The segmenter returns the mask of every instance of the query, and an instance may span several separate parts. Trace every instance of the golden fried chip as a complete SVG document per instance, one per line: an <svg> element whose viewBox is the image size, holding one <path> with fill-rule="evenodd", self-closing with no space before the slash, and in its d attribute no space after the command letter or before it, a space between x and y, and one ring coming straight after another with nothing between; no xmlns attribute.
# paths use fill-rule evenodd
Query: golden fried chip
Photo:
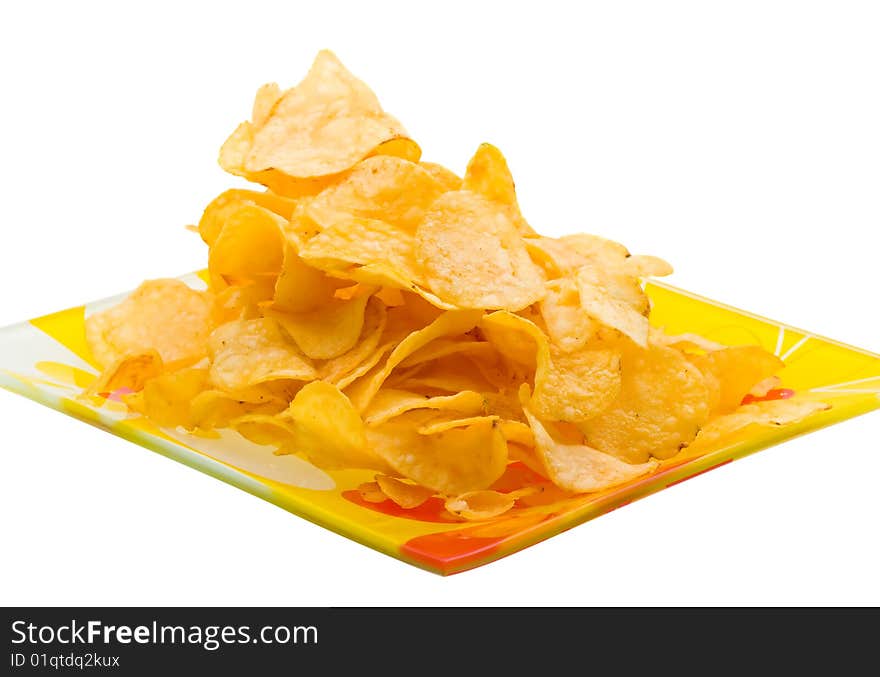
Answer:
<svg viewBox="0 0 880 677"><path fill-rule="evenodd" d="M576 272L579 267L589 264L604 267L609 266L617 268L629 255L628 250L621 244L598 236L582 233L555 238L543 237L526 238L524 241L533 257L551 277L567 276Z"/></svg>
<svg viewBox="0 0 880 677"><path fill-rule="evenodd" d="M645 350L631 345L623 352L621 368L621 388L619 396L602 414L578 425L585 436L587 444L603 452L614 455L631 463L644 463L651 455L662 459L669 458L692 441L709 416L709 393L700 372L678 351L662 345L651 345Z"/></svg>
<svg viewBox="0 0 880 677"><path fill-rule="evenodd" d="M480 319L480 313L476 311L450 311L443 314L425 328L411 333L393 350L385 364L353 383L347 391L357 410L364 411L373 397L393 370L408 356L435 339L446 336L454 336L462 334L474 327Z"/></svg>
<svg viewBox="0 0 880 677"><path fill-rule="evenodd" d="M271 192L263 192L241 189L230 189L217 196L205 209L198 225L198 231L204 242L211 246L219 235L229 216L243 206L250 205L260 206L273 212L286 220L290 219L295 206L295 201L276 195Z"/></svg>
<svg viewBox="0 0 880 677"><path fill-rule="evenodd" d="M703 451L737 432L753 425L769 427L789 425L800 421L818 412L829 410L831 405L824 402L793 398L788 399L761 401L741 406L732 413L720 416L707 423L701 430L693 444L693 451Z"/></svg>
<svg viewBox="0 0 880 677"><path fill-rule="evenodd" d="M301 389L281 417L292 422L294 433L293 449L308 456L317 465L328 468L366 468L385 471L388 467L367 445L363 422L347 397L337 387L315 380Z"/></svg>
<svg viewBox="0 0 880 677"><path fill-rule="evenodd" d="M344 285L343 281L327 276L325 272L315 269L302 260L293 245L289 241L284 244L283 263L274 288L273 307L277 310L287 313L298 313L313 310L331 299L337 289Z"/></svg>
<svg viewBox="0 0 880 677"><path fill-rule="evenodd" d="M497 351L491 343L464 339L437 339L409 356L399 365L402 369L452 355L466 356L471 359L479 361L493 361Z"/></svg>
<svg viewBox="0 0 880 677"><path fill-rule="evenodd" d="M484 400L483 396L477 392L465 390L449 396L440 396L432 397L412 392L387 388L382 388L376 394L369 405L363 413L363 420L368 425L378 425L408 411L416 409L451 410L466 415L479 413L483 410Z"/></svg>
<svg viewBox="0 0 880 677"><path fill-rule="evenodd" d="M253 443L266 446L274 446L281 448L291 443L295 436L295 432L292 426L279 416L263 414L247 414L230 421L230 426L245 438Z"/></svg>
<svg viewBox="0 0 880 677"><path fill-rule="evenodd" d="M549 348L547 338L533 322L525 318L506 311L497 311L482 317L480 324L480 329L486 340L490 343L506 358L530 369L534 369L539 365L541 360L546 360L549 355Z"/></svg>
<svg viewBox="0 0 880 677"><path fill-rule="evenodd" d="M626 275L634 277L658 277L671 275L674 272L672 266L664 260L657 257L644 255L632 255L624 260L621 264L622 272Z"/></svg>
<svg viewBox="0 0 880 677"><path fill-rule="evenodd" d="M248 389L249 398L245 400L242 392L235 392L231 393L212 388L198 393L190 400L188 422L179 424L189 428L211 429L215 428L228 427L232 421L246 415L255 414L275 415L284 410L288 403L275 396L268 391L263 391L262 399L258 401L253 390ZM176 397L182 397L186 391L182 390Z"/></svg>
<svg viewBox="0 0 880 677"><path fill-rule="evenodd" d="M500 428L503 435L508 442L517 444L526 447L534 447L534 437L530 427L519 420L500 420Z"/></svg>
<svg viewBox="0 0 880 677"><path fill-rule="evenodd" d="M230 322L219 327L211 334L208 344L211 360L210 376L212 383L226 391L234 391L270 381L285 379L300 381L311 381L317 377L317 373L307 357L291 342L284 338L276 322L268 318Z"/></svg>
<svg viewBox="0 0 880 677"><path fill-rule="evenodd" d="M321 307L308 312L294 313L284 313L271 309L264 310L265 316L274 319L294 341L305 355L313 359L330 359L340 356L355 346L362 331L369 294L365 294L348 300L332 298Z"/></svg>
<svg viewBox="0 0 880 677"><path fill-rule="evenodd" d="M269 303L274 293L275 281L275 276L259 276L249 280L243 281L237 284L220 289L213 294L211 313L213 323L218 326L230 321L239 320L255 319L262 316L261 306Z"/></svg>
<svg viewBox="0 0 880 677"><path fill-rule="evenodd" d="M361 333L356 343L351 349L335 358L326 361L318 367L318 374L320 379L329 383L343 387L339 385L340 381L366 362L376 353L387 323L387 312L384 304L373 296L367 303L364 313L364 317ZM376 363L372 363L366 370L367 371ZM386 351L382 348L380 355Z"/></svg>
<svg viewBox="0 0 880 677"><path fill-rule="evenodd" d="M588 315L598 322L622 333L638 345L643 347L647 346L649 329L647 314L649 310L648 301L635 278L628 277L611 268L601 268L590 264L579 267L576 277L581 306Z"/></svg>
<svg viewBox="0 0 880 677"><path fill-rule="evenodd" d="M363 500L372 503L381 503L389 499L382 491L378 483L374 481L375 482L367 482L360 484L357 488L357 490Z"/></svg>
<svg viewBox="0 0 880 677"><path fill-rule="evenodd" d="M366 433L370 445L398 474L438 493L449 495L456 495L475 490L487 488L503 474L507 464L507 445L494 421L485 421L463 428L456 428L433 435L420 435L406 419L406 415L378 426L367 428Z"/></svg>
<svg viewBox="0 0 880 677"><path fill-rule="evenodd" d="M547 475L553 483L562 489L575 492L593 492L618 485L645 474L654 469L657 464L653 461L637 464L630 464L614 456L582 444L565 444L554 440L539 419L525 406L524 410L535 437L535 449L545 468Z"/></svg>
<svg viewBox="0 0 880 677"><path fill-rule="evenodd" d="M544 277L542 271L531 260L514 223L502 206L467 190L444 193L428 211L416 232L415 256L424 273L428 288L442 300L463 308L519 310L539 300L544 295Z"/></svg>
<svg viewBox="0 0 880 677"><path fill-rule="evenodd" d="M221 152L220 163L227 171L257 181L266 181L269 171L294 179L304 180L335 175L349 169L362 159L378 151L386 144L385 152L417 161L420 153L416 144L408 139L405 131L398 121L383 111L375 96L364 83L352 76L332 53L326 50L319 53L307 76L295 87L285 92L269 107L263 103L276 95L272 89L262 89L255 104L257 115L250 123L243 123L226 142ZM291 182L290 188L296 188L296 182Z"/></svg>
<svg viewBox="0 0 880 677"><path fill-rule="evenodd" d="M478 424L489 422L496 424L499 420L499 416L474 416L462 418L457 416L452 412L445 416L441 414L423 423L417 427L418 433L422 435L433 435L454 429L464 428Z"/></svg>
<svg viewBox="0 0 880 677"><path fill-rule="evenodd" d="M380 220L412 233L428 208L444 191L442 184L427 170L418 164L400 158L388 156L375 156L361 161L341 180L323 191L309 202L303 213L323 230L346 216Z"/></svg>
<svg viewBox="0 0 880 677"><path fill-rule="evenodd" d="M739 406L747 393L758 383L772 376L786 365L782 360L758 346L740 346L721 349L701 355L693 355L688 358L701 372L706 379L712 401L710 416L729 413Z"/></svg>
<svg viewBox="0 0 880 677"><path fill-rule="evenodd" d="M172 279L161 279L145 282L127 298L117 305L89 316L85 322L86 338L95 360L105 368L127 355L144 353L155 350L164 362L196 362L206 354L206 341L212 329L210 299L205 293L193 290L181 281Z"/></svg>
<svg viewBox="0 0 880 677"><path fill-rule="evenodd" d="M257 276L276 275L281 272L284 253L283 228L286 222L276 214L260 206L246 204L227 215L224 225L209 251L208 269L212 277L226 281L252 279Z"/></svg>
<svg viewBox="0 0 880 677"><path fill-rule="evenodd" d="M378 474L375 478L377 484L384 495L389 499L402 508L407 509L415 508L421 505L430 498L434 493L432 490L400 479L384 475Z"/></svg>
<svg viewBox="0 0 880 677"><path fill-rule="evenodd" d="M507 208L508 214L519 232L524 235L535 235L535 231L531 228L522 216L520 212L516 195L514 182L505 158L498 148L488 143L482 143L468 164L462 184L462 189L476 193Z"/></svg>
<svg viewBox="0 0 880 677"><path fill-rule="evenodd" d="M190 429L195 426L191 412L191 403L208 385L208 370L201 368L188 368L162 374L146 382L140 394L140 405L137 410L159 426L173 428L179 426Z"/></svg>
<svg viewBox="0 0 880 677"><path fill-rule="evenodd" d="M617 351L609 349L585 349L571 353L551 352L550 357L536 372L534 393L531 402L532 411L541 418L559 421L582 422L593 418L605 410L617 398L621 389L620 356Z"/></svg>
<svg viewBox="0 0 880 677"><path fill-rule="evenodd" d="M122 358L106 368L87 390L85 394L90 395L110 394L123 389L126 393L141 391L148 381L160 375L163 369L163 362L158 352L152 350L141 354L132 355Z"/></svg>
<svg viewBox="0 0 880 677"><path fill-rule="evenodd" d="M507 493L491 490L483 490L468 492L447 499L445 503L445 509L458 517L471 521L478 521L491 519L499 516L507 512L514 507L516 500L521 497L538 491L534 488L526 488L521 490Z"/></svg>

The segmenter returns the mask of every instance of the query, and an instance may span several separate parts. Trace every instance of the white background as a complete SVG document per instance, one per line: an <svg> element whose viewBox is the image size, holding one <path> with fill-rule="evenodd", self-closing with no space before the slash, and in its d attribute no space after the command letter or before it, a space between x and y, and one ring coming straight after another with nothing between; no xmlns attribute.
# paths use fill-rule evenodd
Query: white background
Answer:
<svg viewBox="0 0 880 677"><path fill-rule="evenodd" d="M877 287L880 204L880 12L875 2L509 3L249 2L230 3L4 3L0 12L0 136L0 326L135 287L143 278L175 275L202 266L206 252L198 237L182 229L216 193L235 183L214 162L222 140L248 114L253 91L265 81L295 84L319 48L331 47L406 125L430 158L461 171L477 143L487 139L504 149L516 178L524 214L541 231L554 235L586 229L622 240L635 251L661 255L676 264L673 283L818 333L880 352ZM10 604L542 604L879 604L880 415L868 415L758 454L656 495L479 570L443 579L378 554L192 470L9 393L1 392L0 602Z"/></svg>

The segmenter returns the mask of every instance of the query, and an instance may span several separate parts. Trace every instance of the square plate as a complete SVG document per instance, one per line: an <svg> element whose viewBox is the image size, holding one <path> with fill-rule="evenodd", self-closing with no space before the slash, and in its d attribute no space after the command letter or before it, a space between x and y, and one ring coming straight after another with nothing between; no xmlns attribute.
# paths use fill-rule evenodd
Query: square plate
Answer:
<svg viewBox="0 0 880 677"><path fill-rule="evenodd" d="M795 436L880 408L880 356L836 342L658 283L649 283L646 288L653 304L651 322L673 334L693 332L729 345L758 344L780 356L786 362L782 386L808 398L820 399L834 406L798 423L780 428L749 427L700 456L680 456L661 463L656 472L605 491L574 497L545 511L515 508L492 522L461 523L444 511L442 501L434 497L416 509L404 511L389 501L377 504L362 501L355 487L373 479L373 472L360 470L322 471L296 455L274 456L273 448L254 444L226 429L216 438L193 436L180 429L160 429L145 419L130 414L120 402L108 399L100 407L77 397L98 372L85 340L83 322L89 314L120 301L125 294L0 329L0 382L1 386L213 476L349 538L414 565L445 575L459 572L491 562L635 500ZM528 481L531 470L515 462L507 470L510 481ZM180 278L195 288L205 288L201 273Z"/></svg>

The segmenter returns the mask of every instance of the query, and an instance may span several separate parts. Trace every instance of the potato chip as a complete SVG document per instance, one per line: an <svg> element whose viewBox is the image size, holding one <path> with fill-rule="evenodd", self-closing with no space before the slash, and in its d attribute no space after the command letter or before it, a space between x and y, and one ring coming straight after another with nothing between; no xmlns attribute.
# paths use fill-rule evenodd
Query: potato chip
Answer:
<svg viewBox="0 0 880 677"><path fill-rule="evenodd" d="M619 352L609 349L584 349L573 353L551 352L548 360L536 372L534 393L530 402L534 413L541 418L560 421L583 422L595 417L609 407L621 391L621 361Z"/></svg>
<svg viewBox="0 0 880 677"><path fill-rule="evenodd" d="M588 342L596 337L598 328L596 323L581 306L579 293L573 280L568 277L548 284L545 297L541 300L539 305L541 316L552 344L563 352L572 352L583 348Z"/></svg>
<svg viewBox="0 0 880 677"><path fill-rule="evenodd" d="M243 206L249 205L262 207L271 211L286 220L290 219L296 202L269 192L263 192L241 189L230 189L217 196L205 209L198 225L198 231L205 244L212 245L219 235L229 216Z"/></svg>
<svg viewBox="0 0 880 677"><path fill-rule="evenodd" d="M164 362L196 362L206 354L206 340L212 329L210 299L206 294L192 289L179 280L162 279L145 282L120 304L87 317L85 323L86 338L94 358L104 368L131 354L141 354L155 350Z"/></svg>
<svg viewBox="0 0 880 677"><path fill-rule="evenodd" d="M357 490L363 500L372 503L381 503L389 499L382 491L378 483L374 481L360 484L357 488Z"/></svg>
<svg viewBox="0 0 880 677"><path fill-rule="evenodd" d="M507 441L526 447L534 447L534 437L530 427L524 423L518 420L505 419L500 421L500 427L502 434Z"/></svg>
<svg viewBox="0 0 880 677"><path fill-rule="evenodd" d="M790 399L761 401L741 406L733 412L716 418L704 425L693 444L693 451L703 451L730 436L752 425L771 427L789 425L800 421L816 413L830 409L831 405L824 402L794 398Z"/></svg>
<svg viewBox="0 0 880 677"><path fill-rule="evenodd" d="M786 365L781 359L757 346L740 346L726 348L701 355L689 356L690 362L696 366L707 380L711 398L710 416L728 413L737 408L754 385L774 375Z"/></svg>
<svg viewBox="0 0 880 677"><path fill-rule="evenodd" d="M346 215L359 218L381 220L406 231L413 232L428 208L445 191L441 183L427 170L418 164L400 158L388 156L375 156L361 161L340 181L324 190L307 204L303 213L323 229L331 226Z"/></svg>
<svg viewBox="0 0 880 677"><path fill-rule="evenodd" d="M212 383L227 391L235 391L272 380L289 379L301 381L311 381L317 377L317 373L307 357L291 342L285 339L275 321L268 318L236 321L222 325L211 334L208 344L211 360L210 376Z"/></svg>
<svg viewBox="0 0 880 677"><path fill-rule="evenodd" d="M374 297L367 302L364 314L364 318L361 333L356 343L349 351L325 362L318 367L318 375L321 380L338 385L341 379L347 376L371 357L376 352L385 329L387 321L387 314L385 306L381 301ZM379 354L384 353L386 349L384 347ZM370 365L367 371L374 366Z"/></svg>
<svg viewBox="0 0 880 677"><path fill-rule="evenodd" d="M535 449L545 468L548 477L561 489L574 492L594 492L621 484L652 471L658 465L654 460L638 464L630 464L612 455L582 444L566 444L555 441L538 418L526 406L524 410L535 437Z"/></svg>
<svg viewBox="0 0 880 677"><path fill-rule="evenodd" d="M505 207L509 216L520 233L524 235L535 235L535 231L531 228L522 216L517 201L514 182L505 158L498 148L488 143L482 143L469 162L462 184L462 189L476 193Z"/></svg>
<svg viewBox="0 0 880 677"><path fill-rule="evenodd" d="M458 517L471 521L478 521L492 519L501 515L513 508L518 498L539 491L534 487L524 489L506 493L493 490L482 490L464 493L447 499L445 503L445 509Z"/></svg>
<svg viewBox="0 0 880 677"><path fill-rule="evenodd" d="M323 270L336 271L346 270L353 264L376 264L389 267L406 280L406 288L420 281L421 275L414 258L414 240L412 235L390 224L380 220L354 217L347 217L340 220L311 239L302 246L299 252L300 257L310 265Z"/></svg>
<svg viewBox="0 0 880 677"><path fill-rule="evenodd" d="M313 359L329 359L337 357L351 349L356 345L364 324L365 309L370 296L366 294L348 300L330 299L320 308L308 312L294 313L284 313L269 309L264 310L265 316L274 319L292 339L306 356Z"/></svg>
<svg viewBox="0 0 880 677"><path fill-rule="evenodd" d="M228 427L232 421L246 415L255 414L275 415L286 409L287 403L265 391L261 401L256 401L256 398L242 399L242 392L231 393L212 388L201 391L190 400L187 422L179 424L189 428L208 429ZM183 388L177 396L182 397L185 392Z"/></svg>
<svg viewBox="0 0 880 677"><path fill-rule="evenodd" d="M456 191L443 194L427 212L416 233L415 256L425 275L428 288L442 300L463 308L519 310L540 299L544 292L544 275L530 258L515 225L502 206L468 191Z"/></svg>
<svg viewBox="0 0 880 677"><path fill-rule="evenodd" d="M260 87L256 93L252 109L252 123L255 128L260 128L267 122L275 106L284 94L277 83L267 83Z"/></svg>
<svg viewBox="0 0 880 677"><path fill-rule="evenodd" d="M549 354L549 348L546 336L541 331L534 323L518 315L505 311L497 311L483 317L480 323L480 329L485 337L503 356L516 363L531 369L536 369L542 359L546 360Z"/></svg>
<svg viewBox="0 0 880 677"><path fill-rule="evenodd" d="M474 416L462 418L456 416L453 412L445 416L441 414L432 419L423 423L417 427L418 433L422 435L434 435L448 431L453 429L464 428L478 424L489 422L496 424L499 420L499 416Z"/></svg>
<svg viewBox="0 0 880 677"><path fill-rule="evenodd" d="M118 360L106 369L102 373L87 390L85 394L94 396L102 394L109 394L121 390L128 392L136 392L142 390L146 383L159 375L163 369L163 362L157 351L153 350L140 354L127 356Z"/></svg>
<svg viewBox="0 0 880 677"><path fill-rule="evenodd" d="M649 308L647 299L635 278L629 278L613 269L603 268L588 264L579 268L576 277L581 306L588 315L598 322L620 332L639 345L646 348L649 330L647 314Z"/></svg>
<svg viewBox="0 0 880 677"><path fill-rule="evenodd" d="M621 369L621 388L619 396L602 414L578 425L585 436L588 445L608 454L612 454L630 463L644 463L652 456L663 459L670 457L692 442L709 417L709 393L700 372L678 351L662 345L652 345L645 349L632 346L623 351Z"/></svg>
<svg viewBox="0 0 880 677"><path fill-rule="evenodd" d="M462 179L453 172L442 165L432 162L421 161L419 164L439 182L443 188L444 192L460 190L462 186Z"/></svg>
<svg viewBox="0 0 880 677"><path fill-rule="evenodd" d="M595 235L585 234L575 234L556 238L542 237L528 238L524 240L531 254L552 277L567 276L577 271L581 266L588 265L619 267L630 255L627 249L621 244Z"/></svg>
<svg viewBox="0 0 880 677"><path fill-rule="evenodd" d="M705 338L696 334L690 333L684 333L676 335L667 335L663 331L652 328L650 336L650 340L654 343L658 343L678 348L680 350L692 352L697 351L709 352L723 349L729 347L725 345Z"/></svg>
<svg viewBox="0 0 880 677"><path fill-rule="evenodd" d="M434 492L430 489L396 478L380 474L375 477L376 482L384 496L385 496L400 507L406 509L412 509L421 505L426 501L433 496Z"/></svg>
<svg viewBox="0 0 880 677"><path fill-rule="evenodd" d="M191 402L206 389L208 380L208 370L203 368L188 368L180 370L164 373L146 382L140 394L139 404L135 409L159 426L172 428L180 426L190 429L196 427L191 412ZM125 398L127 404L129 399Z"/></svg>
<svg viewBox="0 0 880 677"><path fill-rule="evenodd" d="M413 366L452 355L466 356L471 359L479 361L492 361L497 353L493 345L487 342L462 339L438 339L408 356L399 366L403 368Z"/></svg>
<svg viewBox="0 0 880 677"><path fill-rule="evenodd" d="M349 169L387 142L399 141L387 150L418 161L418 146L406 138L406 132L397 120L384 112L375 96L364 83L352 76L332 53L326 50L319 53L308 75L295 87L283 93L270 107L263 104L266 89L262 90L255 107L258 115L252 122L241 125L221 150L221 165L231 173L259 180L262 172L274 171L296 180L334 175Z"/></svg>
<svg viewBox="0 0 880 677"><path fill-rule="evenodd" d="M455 495L488 487L501 476L507 466L507 446L495 421L485 421L463 428L456 428L433 435L421 435L405 420L405 416L378 426L367 428L366 435L372 449L379 455L401 476L406 477L435 492L448 495Z"/></svg>
<svg viewBox="0 0 880 677"><path fill-rule="evenodd" d="M302 260L292 244L287 240L284 245L282 266L274 288L272 308L287 313L296 313L310 311L320 306L333 297L335 291L346 283L328 276L323 272L312 267Z"/></svg>
<svg viewBox="0 0 880 677"><path fill-rule="evenodd" d="M484 403L484 397L478 392L464 390L450 396L444 396L432 397L412 392L387 388L383 388L378 391L368 407L363 413L362 418L367 425L378 425L408 411L416 409L452 410L461 414L476 414L482 412Z"/></svg>
<svg viewBox="0 0 880 677"><path fill-rule="evenodd" d="M621 264L622 272L626 275L634 277L654 277L667 276L672 274L673 270L672 266L664 260L657 257L644 255L632 255L624 260Z"/></svg>
<svg viewBox="0 0 880 677"><path fill-rule="evenodd" d="M275 275L281 272L284 253L284 240L282 230L286 221L267 209L254 205L244 205L228 215L222 229L210 249L208 267L211 277L229 282L233 280L248 280L258 276Z"/></svg>
<svg viewBox="0 0 880 677"><path fill-rule="evenodd" d="M328 468L366 468L385 471L388 467L368 445L363 422L347 397L336 387L320 381L313 381L300 390L282 417L292 423L294 431L293 449L308 456L315 464Z"/></svg>
<svg viewBox="0 0 880 677"><path fill-rule="evenodd" d="M295 435L293 427L286 421L278 416L263 414L247 414L230 421L230 426L246 439L256 444L281 448L291 443Z"/></svg>
<svg viewBox="0 0 880 677"><path fill-rule="evenodd" d="M373 397L396 366L412 353L437 338L462 334L475 326L481 315L476 311L450 311L443 314L425 328L410 334L393 350L386 363L350 386L347 392L358 411L364 411Z"/></svg>

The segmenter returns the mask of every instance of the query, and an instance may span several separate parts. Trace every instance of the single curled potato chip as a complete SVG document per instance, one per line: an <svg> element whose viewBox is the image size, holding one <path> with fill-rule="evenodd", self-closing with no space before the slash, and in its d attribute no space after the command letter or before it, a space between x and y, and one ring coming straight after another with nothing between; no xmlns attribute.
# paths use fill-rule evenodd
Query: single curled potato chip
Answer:
<svg viewBox="0 0 880 677"><path fill-rule="evenodd" d="M758 346L739 346L721 349L701 355L688 356L689 361L697 367L706 379L710 392L711 403L710 416L729 413L738 407L745 396L758 383L772 376L786 366L782 360Z"/></svg>
<svg viewBox="0 0 880 677"><path fill-rule="evenodd" d="M140 354L132 355L122 358L106 368L87 390L85 394L89 396L97 396L103 393L108 394L124 389L127 393L141 391L148 381L160 375L163 369L163 364L160 354L153 350Z"/></svg>
<svg viewBox="0 0 880 677"><path fill-rule="evenodd" d="M340 356L355 346L363 328L365 315L365 309L370 296L366 294L349 300L330 299L321 307L307 312L295 313L284 313L269 309L264 310L265 316L274 319L287 333L306 356L313 359L330 359Z"/></svg>
<svg viewBox="0 0 880 677"><path fill-rule="evenodd" d="M342 355L326 361L318 367L318 377L322 380L340 387L341 380L348 376L372 357L376 353L387 323L387 314L385 304L373 296L367 303L364 313L364 318L360 336L353 347ZM364 372L368 371L376 363L372 363ZM383 349L379 352L380 356L387 349Z"/></svg>
<svg viewBox="0 0 880 677"><path fill-rule="evenodd" d="M576 277L581 306L588 315L598 322L622 333L638 345L644 347L648 344L649 324L647 314L649 310L648 301L637 280L612 269L587 264L579 268Z"/></svg>
<svg viewBox="0 0 880 677"><path fill-rule="evenodd" d="M514 496L492 490L480 490L465 493L447 499L445 503L445 509L456 516L471 521L488 520L499 516L507 512L514 507L516 500Z"/></svg>
<svg viewBox="0 0 880 677"><path fill-rule="evenodd" d="M755 425L768 427L789 425L800 421L818 412L829 410L832 406L825 402L793 398L789 399L763 401L741 406L733 412L713 419L702 428L693 444L693 451L704 451L730 436L750 426Z"/></svg>
<svg viewBox="0 0 880 677"><path fill-rule="evenodd" d="M514 181L509 169L505 158L498 148L488 143L482 143L468 164L462 184L462 189L476 193L505 207L511 219L519 232L523 235L535 235L535 231L530 227L521 214L516 196Z"/></svg>
<svg viewBox="0 0 880 677"><path fill-rule="evenodd" d="M673 271L672 265L664 260L654 256L642 255L632 255L624 260L621 264L622 272L626 275L634 277L658 277L671 275Z"/></svg>
<svg viewBox="0 0 880 677"><path fill-rule="evenodd" d="M500 427L502 434L509 443L514 443L526 447L534 447L535 441L530 426L518 420L500 420Z"/></svg>
<svg viewBox="0 0 880 677"><path fill-rule="evenodd" d="M426 169L418 164L401 158L389 156L375 156L359 162L345 177L310 200L305 208L305 214L321 228L327 228L346 216L380 220L412 233L428 208L445 191L442 184Z"/></svg>
<svg viewBox="0 0 880 677"><path fill-rule="evenodd" d="M262 401L252 396L249 400L243 398L242 392L230 393L212 388L204 390L193 397L189 404L189 425L184 425L188 428L207 430L229 426L233 420L249 414L258 414L275 415L286 409L287 403L274 396L267 391L263 391ZM252 390L249 394L253 395Z"/></svg>
<svg viewBox="0 0 880 677"><path fill-rule="evenodd" d="M378 483L374 481L375 482L367 482L360 484L357 488L357 490L363 500L372 503L381 503L389 499L382 491Z"/></svg>
<svg viewBox="0 0 880 677"><path fill-rule="evenodd" d="M367 428L366 435L371 448L391 466L396 473L436 492L447 495L456 495L475 490L487 488L502 475L507 465L507 445L495 421L483 421L464 428L455 428L433 435L420 435L410 421L405 420L406 415L378 426Z"/></svg>
<svg viewBox="0 0 880 677"><path fill-rule="evenodd" d="M551 278L571 275L584 265L595 265L601 267L617 267L631 255L622 244L597 236L583 233L564 236L560 238L539 237L527 238L524 241L530 253Z"/></svg>
<svg viewBox="0 0 880 677"><path fill-rule="evenodd" d="M384 112L372 91L348 71L330 51L319 52L307 76L295 87L282 93L271 105L267 105L278 93L272 86L261 89L255 102L256 116L251 122L240 125L221 150L221 164L227 171L258 181L266 178L263 172L276 172L292 179L307 179L335 175L349 169L387 143L396 141L388 151L417 161L420 153L416 144L408 139L405 130L397 120Z"/></svg>
<svg viewBox="0 0 880 677"><path fill-rule="evenodd" d="M586 421L600 414L617 398L621 389L621 362L619 352L609 349L584 349L573 353L551 352L547 361L536 373L534 393L531 402L532 410L541 418L559 421L580 422Z"/></svg>
<svg viewBox="0 0 880 677"><path fill-rule="evenodd" d="M210 248L208 266L213 285L217 285L214 279L229 282L233 280L248 280L259 276L276 275L281 272L284 253L283 228L286 222L276 214L260 206L244 204L228 215L218 236Z"/></svg>
<svg viewBox="0 0 880 677"><path fill-rule="evenodd" d="M234 391L270 381L284 379L300 381L311 381L317 377L317 373L307 357L291 342L284 338L276 322L268 318L230 322L219 327L209 336L208 347L212 362L210 370L210 381L225 391Z"/></svg>
<svg viewBox="0 0 880 677"><path fill-rule="evenodd" d="M497 423L501 418L495 415L487 416L474 416L462 418L460 417L456 418L453 413L448 416L441 415L428 421L417 427L418 433L422 435L433 435L454 429L463 428L486 422Z"/></svg>
<svg viewBox="0 0 880 677"><path fill-rule="evenodd" d="M211 302L206 294L192 289L179 280L162 279L145 282L127 298L117 305L89 316L85 322L86 339L97 364L105 368L127 355L145 353L154 349L165 363L184 362L194 363L206 355L206 341L212 329Z"/></svg>
<svg viewBox="0 0 880 677"><path fill-rule="evenodd" d="M245 438L253 443L266 446L274 446L281 448L290 443L294 436L295 432L290 424L278 416L262 414L246 414L231 421L229 425Z"/></svg>
<svg viewBox="0 0 880 677"><path fill-rule="evenodd" d="M590 446L631 463L643 463L653 456L663 459L670 457L692 442L709 417L709 393L701 373L678 351L662 345L651 345L646 350L630 345L622 354L620 394L614 402L600 415L578 425Z"/></svg>
<svg viewBox="0 0 880 677"><path fill-rule="evenodd" d="M525 405L524 409L535 438L535 449L545 468L547 475L555 485L565 490L575 492L594 492L621 484L652 471L658 464L654 461L637 464L630 464L614 456L582 444L566 444L555 441L540 420Z"/></svg>
<svg viewBox="0 0 880 677"><path fill-rule="evenodd" d="M205 209L197 228L200 235L204 242L211 246L219 235L229 216L242 207L248 205L255 205L269 210L286 220L290 220L296 202L268 191L263 192L241 189L230 189L217 196Z"/></svg>
<svg viewBox="0 0 880 677"><path fill-rule="evenodd" d="M418 507L433 496L434 492L430 489L395 478L384 475L378 474L375 479L382 493L389 499L403 509L410 509Z"/></svg>
<svg viewBox="0 0 880 677"><path fill-rule="evenodd" d="M476 414L482 412L485 400L482 395L477 392L464 390L453 395L432 397L412 392L387 388L383 388L378 391L368 407L363 413L363 420L368 425L378 425L408 411L416 409L450 410L463 414Z"/></svg>
<svg viewBox="0 0 880 677"><path fill-rule="evenodd" d="M539 300L544 295L544 275L530 258L517 228L503 206L468 191L456 191L443 194L428 211L416 232L415 257L423 271L428 288L442 300L463 308L519 310Z"/></svg>
<svg viewBox="0 0 880 677"><path fill-rule="evenodd" d="M368 445L362 420L346 396L336 387L320 381L315 381L306 385L299 391L282 417L292 423L294 432L291 448L306 455L318 465L327 468L365 468L386 471L388 466Z"/></svg>

